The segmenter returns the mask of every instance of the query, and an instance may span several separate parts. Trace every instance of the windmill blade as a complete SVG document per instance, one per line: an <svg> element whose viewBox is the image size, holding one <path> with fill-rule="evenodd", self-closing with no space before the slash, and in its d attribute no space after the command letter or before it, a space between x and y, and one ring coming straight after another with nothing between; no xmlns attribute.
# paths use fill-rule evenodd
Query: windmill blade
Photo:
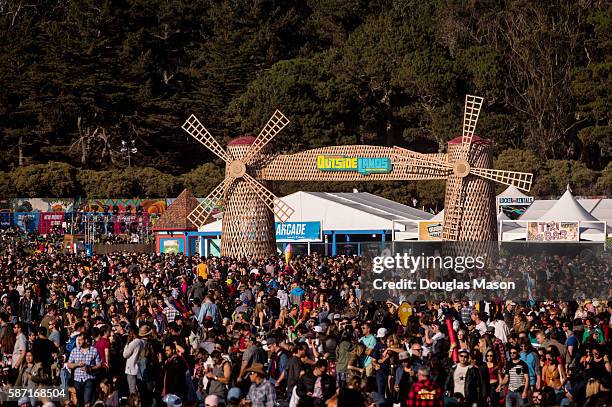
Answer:
<svg viewBox="0 0 612 407"><path fill-rule="evenodd" d="M529 192L532 182L533 174L520 172L500 170L485 168L471 168L470 172L481 177L507 185L511 185L523 191Z"/></svg>
<svg viewBox="0 0 612 407"><path fill-rule="evenodd" d="M235 179L232 177L227 177L205 198L203 202L198 205L188 216L188 220L194 224L198 228L204 225L206 221L212 212L224 198L225 192Z"/></svg>
<svg viewBox="0 0 612 407"><path fill-rule="evenodd" d="M250 164L253 157L288 124L290 121L277 109L261 131L253 144L252 144L242 160L246 164Z"/></svg>
<svg viewBox="0 0 612 407"><path fill-rule="evenodd" d="M443 240L452 241L457 241L459 237L460 226L462 222L463 210L463 197L465 193L463 189L464 185L462 177L456 177L454 176L449 178L448 182L454 183L454 188L452 188L444 208Z"/></svg>
<svg viewBox="0 0 612 407"><path fill-rule="evenodd" d="M268 207L281 222L284 223L289 219L294 212L294 210L260 183L251 176L245 173L243 177L245 179L249 186Z"/></svg>
<svg viewBox="0 0 612 407"><path fill-rule="evenodd" d="M462 144L470 144L472 140L482 105L484 99L481 97L470 95L466 95L464 115L463 129L462 138Z"/></svg>
<svg viewBox="0 0 612 407"><path fill-rule="evenodd" d="M227 163L231 162L233 159L229 153L224 149L221 146L202 124L193 113L185 122L181 128Z"/></svg>

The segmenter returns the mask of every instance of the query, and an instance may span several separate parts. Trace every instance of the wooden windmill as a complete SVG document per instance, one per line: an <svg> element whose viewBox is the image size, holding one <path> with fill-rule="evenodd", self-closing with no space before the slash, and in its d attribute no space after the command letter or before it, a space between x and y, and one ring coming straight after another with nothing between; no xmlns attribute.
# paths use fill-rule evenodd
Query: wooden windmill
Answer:
<svg viewBox="0 0 612 407"><path fill-rule="evenodd" d="M290 122L278 109L264 127L257 138L250 136L244 136L229 142L227 150L223 149L196 117L191 115L182 128L227 163L225 178L187 218L196 226L203 226L213 210L224 199L225 209L222 226L222 240L221 255L240 258L254 256L265 256L276 252L274 221L274 215L284 222L295 212L277 197L265 186L251 175L260 164L264 147Z"/></svg>
<svg viewBox="0 0 612 407"><path fill-rule="evenodd" d="M483 241L496 239L496 216L494 208L495 192L493 184L487 180L498 182L507 185L513 185L519 189L529 192L532 181L532 173L527 173L492 169L493 161L491 141L473 135L483 102L483 97L466 95L462 135L448 142L448 153L441 158L430 155L414 157L412 152L396 155L396 165L421 166L444 172L447 176L445 195L445 207L442 239L450 241Z"/></svg>
<svg viewBox="0 0 612 407"><path fill-rule="evenodd" d="M478 241L495 240L497 236L493 181L529 191L533 174L491 169L493 163L491 142L474 135L476 125L483 99L467 94L462 136L450 141L447 153L424 154L398 147L358 145L324 147L286 155L268 155L263 147L290 122L277 110L257 138L243 137L229 143L227 151L223 149L193 115L182 125L185 130L226 162L226 179L210 193L203 203L190 214L190 220L197 226L203 225L213 209L225 197L225 210L222 229L222 255L235 257L266 256L276 251L273 214L284 223L294 211L269 191L263 183L270 181L340 181L447 180L445 195L445 216L442 240L457 241ZM325 168L324 164L330 162L334 168Z"/></svg>

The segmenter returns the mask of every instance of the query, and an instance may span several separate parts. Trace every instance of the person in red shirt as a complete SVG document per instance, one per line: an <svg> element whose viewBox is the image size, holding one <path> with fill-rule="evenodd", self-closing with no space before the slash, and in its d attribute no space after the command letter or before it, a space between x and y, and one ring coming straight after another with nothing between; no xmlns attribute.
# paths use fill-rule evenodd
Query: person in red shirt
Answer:
<svg viewBox="0 0 612 407"><path fill-rule="evenodd" d="M110 342L109 338L110 334L110 330L109 326L105 325L98 328L94 328L94 335L95 341L94 346L97 350L100 356L103 369L108 369L109 365L110 349Z"/></svg>
<svg viewBox="0 0 612 407"><path fill-rule="evenodd" d="M418 381L413 384L410 390L404 406L401 407L443 407L444 402L441 388L434 383L429 378L429 367L421 367L418 371Z"/></svg>

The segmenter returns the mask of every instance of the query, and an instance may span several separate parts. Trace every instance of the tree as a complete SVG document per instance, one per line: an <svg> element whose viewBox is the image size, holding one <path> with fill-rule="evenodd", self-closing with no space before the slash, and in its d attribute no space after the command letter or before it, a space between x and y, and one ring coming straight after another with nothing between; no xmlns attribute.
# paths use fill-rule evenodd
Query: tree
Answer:
<svg viewBox="0 0 612 407"><path fill-rule="evenodd" d="M539 196L548 196L555 197L561 194L569 184L574 194L583 195L593 195L596 193L595 182L598 173L587 168L585 164L577 161L567 160L549 160L544 162L535 177L532 190L534 195Z"/></svg>
<svg viewBox="0 0 612 407"><path fill-rule="evenodd" d="M598 194L609 196L609 195L612 190L612 162L610 162L602 172L596 183L596 190Z"/></svg>
<svg viewBox="0 0 612 407"><path fill-rule="evenodd" d="M182 185L186 188L191 190L194 195L200 197L206 197L224 178L223 166L221 161L205 163L195 169L181 176Z"/></svg>
<svg viewBox="0 0 612 407"><path fill-rule="evenodd" d="M579 130L578 137L582 145L581 159L589 165L599 169L609 162L612 155L612 131L610 127L612 123L612 83L610 79L612 74L612 6L608 2L607 6L593 8L587 19L589 27L594 35L586 40L584 46L588 62L585 66L578 67L573 71L572 80L572 92L577 101L577 115L583 128Z"/></svg>
<svg viewBox="0 0 612 407"><path fill-rule="evenodd" d="M65 197L74 196L76 192L75 186L77 185L76 173L76 169L70 165L65 163L51 162L47 164L39 164L16 168L11 175L15 191L15 195L22 197Z"/></svg>

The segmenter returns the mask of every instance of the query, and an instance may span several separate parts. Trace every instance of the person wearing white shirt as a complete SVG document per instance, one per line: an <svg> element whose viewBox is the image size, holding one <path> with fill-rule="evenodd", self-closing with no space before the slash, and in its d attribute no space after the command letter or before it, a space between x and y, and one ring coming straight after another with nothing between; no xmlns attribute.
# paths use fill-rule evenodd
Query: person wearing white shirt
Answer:
<svg viewBox="0 0 612 407"><path fill-rule="evenodd" d="M483 321L481 319L478 311L474 310L473 310L471 314L471 319L475 322L476 326L476 330L478 330L480 335L480 336L484 336L486 332L487 328L486 323Z"/></svg>
<svg viewBox="0 0 612 407"><path fill-rule="evenodd" d="M135 337L130 330L128 341L123 351L123 356L126 360L125 374L127 375L127 378L130 394L134 394L138 392L137 386L138 364L140 353L145 345L145 341L140 338L145 338L151 334L152 330L147 325L143 325L139 329L138 337Z"/></svg>
<svg viewBox="0 0 612 407"><path fill-rule="evenodd" d="M16 336L16 339L12 356L12 368L17 369L22 365L27 349L27 339L23 331L24 327L23 323L16 323L13 328L13 330Z"/></svg>
<svg viewBox="0 0 612 407"><path fill-rule="evenodd" d="M495 328L494 335L501 340L503 344L506 344L508 339L509 333L510 335L509 328L504 320L503 315L504 314L498 313L495 318L490 324L489 326Z"/></svg>

